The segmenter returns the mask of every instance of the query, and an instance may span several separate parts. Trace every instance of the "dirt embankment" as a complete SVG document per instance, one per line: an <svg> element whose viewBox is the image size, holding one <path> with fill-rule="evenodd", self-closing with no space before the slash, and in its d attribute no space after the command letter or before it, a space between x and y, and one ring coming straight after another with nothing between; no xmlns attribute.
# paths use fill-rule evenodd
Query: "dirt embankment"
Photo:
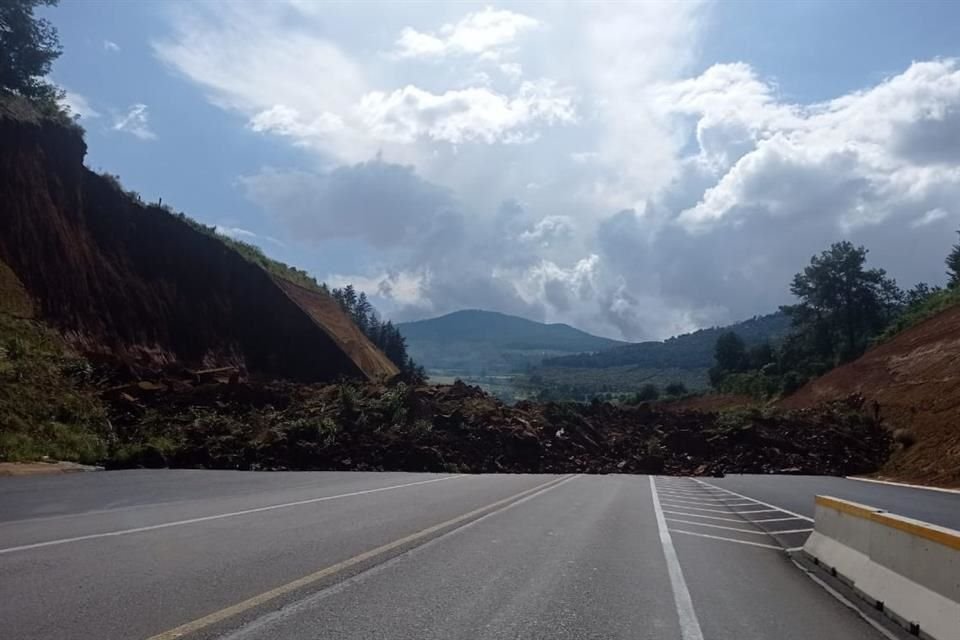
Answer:
<svg viewBox="0 0 960 640"><path fill-rule="evenodd" d="M364 385L216 384L193 385L181 383L116 391L111 399L111 420L122 443L113 465L184 466L254 469L332 469L484 472L721 474L726 472L840 474L875 471L889 454L889 433L862 414L837 407L786 413L749 412L738 414L660 411L649 406L623 407L601 402L590 405L521 403L511 408L479 389L460 383L449 386Z"/></svg>
<svg viewBox="0 0 960 640"><path fill-rule="evenodd" d="M86 147L79 131L35 115L21 104L0 102L0 193L0 263L7 265L17 278L2 278L2 289L20 283L35 302L36 315L60 329L82 353L118 359L132 369L156 369L173 361L190 367L244 366L250 371L306 381L332 380L341 376L375 378L396 375L396 368L361 335L335 304L327 304L323 314L314 314L301 307L302 299L323 297L318 291L291 297L268 273L213 237L159 206L147 205L127 194L112 179L91 172L82 165Z"/></svg>
<svg viewBox="0 0 960 640"><path fill-rule="evenodd" d="M876 412L881 421L896 431L900 445L882 470L883 475L903 480L960 487L960 307L955 307L900 333L891 340L872 349L856 361L840 367L811 382L780 403L781 407L791 409L815 406L819 403L858 395L862 397L864 410L868 413Z"/></svg>

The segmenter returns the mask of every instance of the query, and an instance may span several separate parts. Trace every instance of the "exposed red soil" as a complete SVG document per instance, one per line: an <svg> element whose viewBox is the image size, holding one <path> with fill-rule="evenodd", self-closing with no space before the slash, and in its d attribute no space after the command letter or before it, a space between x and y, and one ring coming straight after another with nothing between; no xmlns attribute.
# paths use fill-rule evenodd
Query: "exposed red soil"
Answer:
<svg viewBox="0 0 960 640"><path fill-rule="evenodd" d="M960 306L939 314L897 335L891 340L872 349L856 361L840 367L809 383L779 403L781 407L791 409L814 406L825 401L833 401L859 395L863 400L863 409L869 413L877 412L881 420L892 429L905 429L916 439L914 444L899 447L882 470L883 475L901 480L960 487Z"/></svg>

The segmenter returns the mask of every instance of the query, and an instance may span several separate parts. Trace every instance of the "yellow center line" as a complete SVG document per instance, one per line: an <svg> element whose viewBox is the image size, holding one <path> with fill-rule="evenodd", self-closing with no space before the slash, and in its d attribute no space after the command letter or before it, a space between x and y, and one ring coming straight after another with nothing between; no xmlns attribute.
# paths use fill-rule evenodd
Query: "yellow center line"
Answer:
<svg viewBox="0 0 960 640"><path fill-rule="evenodd" d="M148 638L147 640L173 640L195 632L240 614L290 593L303 588L355 566L383 555L398 548L428 537L444 529L471 519L508 503L574 478L575 476L569 475L564 477L554 479L458 516L362 553L240 602Z"/></svg>

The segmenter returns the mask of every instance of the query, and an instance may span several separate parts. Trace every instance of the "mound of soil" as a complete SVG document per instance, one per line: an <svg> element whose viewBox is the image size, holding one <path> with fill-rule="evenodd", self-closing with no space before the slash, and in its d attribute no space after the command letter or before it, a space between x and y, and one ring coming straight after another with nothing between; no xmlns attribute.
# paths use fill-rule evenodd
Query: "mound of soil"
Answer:
<svg viewBox="0 0 960 640"><path fill-rule="evenodd" d="M220 468L445 471L449 472L646 473L715 475L728 472L769 473L847 474L874 471L885 461L890 449L889 433L863 414L836 407L794 412L723 414L659 410L647 405L626 407L597 402L591 405L521 403L511 408L477 388L460 383L449 386L385 386L372 384L302 385L275 382L234 384L138 384L111 392L112 417L120 444L113 466L198 466Z"/></svg>
<svg viewBox="0 0 960 640"><path fill-rule="evenodd" d="M665 410L687 410L715 412L758 407L762 404L754 398L744 395L714 393L688 397L679 400L662 402L658 405Z"/></svg>
<svg viewBox="0 0 960 640"><path fill-rule="evenodd" d="M893 430L900 444L881 472L885 476L902 480L960 487L960 307L954 307L900 333L891 340L872 349L856 361L837 368L808 384L779 404L784 409L802 408L851 397L857 398L865 410Z"/></svg>

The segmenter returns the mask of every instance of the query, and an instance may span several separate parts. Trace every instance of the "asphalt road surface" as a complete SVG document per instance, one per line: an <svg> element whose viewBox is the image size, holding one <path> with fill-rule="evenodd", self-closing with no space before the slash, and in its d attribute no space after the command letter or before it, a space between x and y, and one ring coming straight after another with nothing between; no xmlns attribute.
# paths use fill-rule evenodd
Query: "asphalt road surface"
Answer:
<svg viewBox="0 0 960 640"><path fill-rule="evenodd" d="M810 531L814 492L829 493L954 526L960 510L960 495L823 478L733 476L725 479L652 478L644 476L443 475L388 473L255 473L199 471L134 471L0 479L0 638L144 639L201 638L261 639L644 638L653 640L886 639L893 637L829 594L791 561L783 549L800 546Z"/></svg>

